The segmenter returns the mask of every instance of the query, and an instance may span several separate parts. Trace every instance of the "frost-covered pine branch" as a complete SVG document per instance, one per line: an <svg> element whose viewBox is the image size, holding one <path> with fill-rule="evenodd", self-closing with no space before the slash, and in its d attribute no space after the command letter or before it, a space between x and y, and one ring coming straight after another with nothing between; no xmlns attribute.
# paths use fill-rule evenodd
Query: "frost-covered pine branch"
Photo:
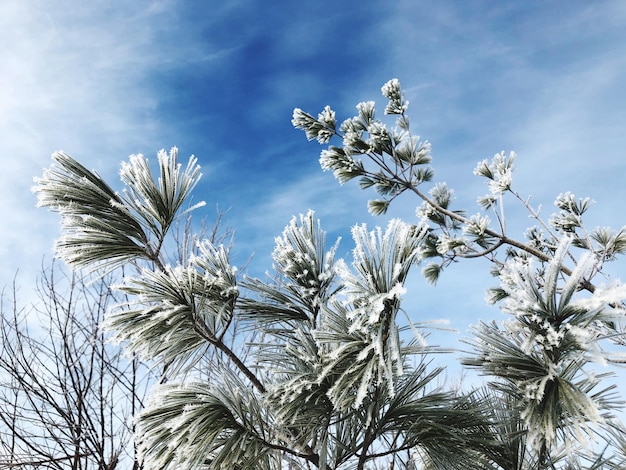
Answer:
<svg viewBox="0 0 626 470"><path fill-rule="evenodd" d="M422 202L416 211L419 218L430 225L431 232L427 242L423 244L423 256L434 260L422 269L427 280L435 282L443 268L459 258L486 257L500 265L511 255L532 257L543 262L549 262L562 235L569 233L574 236L574 245L593 251L608 261L626 251L626 235L623 230L615 232L608 229L587 230L582 223L582 216L590 206L590 199L577 199L570 193L558 195L555 205L561 210L548 222L541 220L537 211L513 189L514 153L497 153L492 160L483 160L475 167L474 174L487 179L489 193L478 198L479 207L484 211L468 217L467 210L453 209L454 191L443 183L434 184L430 189L424 189L434 178L430 143L412 134L407 113L409 102L405 100L398 79L392 79L382 87L382 94L388 100L383 114L396 116L395 126L388 128L386 123L376 117L375 103L370 101L357 104L357 116L343 121L337 130L335 111L328 107L316 118L298 108L294 110L292 122L296 128L304 130L309 140L316 139L322 144L330 143L335 138L341 141L341 145L331 144L321 152L320 163L323 170L331 170L341 184L356 178L363 189L373 188L380 197L369 201L369 209L374 214L383 214L399 195L406 192L414 193ZM511 195L527 209L545 231L535 228L529 230L527 239L518 240L506 232L504 204L506 195ZM569 277L573 268L563 264L560 269ZM593 291L594 285L583 279L583 288Z"/></svg>
<svg viewBox="0 0 626 470"><path fill-rule="evenodd" d="M473 452L470 448L486 437L475 430L484 423L478 406L462 408L463 399L431 386L441 369L429 367L426 358L430 350L419 341L415 343L402 338L398 317L408 271L420 261L419 246L426 233L425 228L394 220L384 229L369 230L361 224L351 230L355 246L351 263L335 259L336 244L326 251L325 236L310 213L292 220L276 243L274 254L275 275L270 282L250 278L245 285L259 294L258 299L241 299L242 315L248 321L262 322L264 341L257 344L261 365L269 372L268 403L276 412L276 419L318 443L320 468L341 468L353 461L358 469L384 455L396 455L401 451L418 449L427 454L442 454L434 435L450 445L446 455L451 459ZM421 417L429 416L429 424L414 425Z"/></svg>
<svg viewBox="0 0 626 470"><path fill-rule="evenodd" d="M326 235L312 212L293 218L275 242L272 267L266 279L249 278L231 263L230 248L210 239L198 239L173 260L166 256L173 226L187 204L201 174L193 156L183 170L175 151L158 153L159 176L153 177L148 160L134 155L121 168L123 191L115 192L104 180L65 154L55 153L53 166L36 182L40 205L60 213L63 226L57 252L76 268L133 266L126 278L115 286L128 300L108 313L105 324L125 347L169 371L137 418L137 441L147 468L364 469L371 465L409 466L421 462L428 468L553 468L581 455L576 439L615 426L612 411L616 400L602 373L593 375L593 364L620 362L606 342L621 335L626 289L618 282L604 286L597 282L605 264L626 250L626 234L605 229L587 230L582 219L591 202L566 193L557 198L558 213L548 222L512 186L514 154L501 153L477 165L475 173L486 179L489 192L474 215L454 208L454 192L443 183L432 184L431 144L411 134L407 102L396 79L381 89L388 102L384 112L397 117L394 128L377 118L373 101L357 104L357 116L337 126L335 112L328 106L316 117L296 109L292 123L323 144L342 138L342 146L331 145L321 153L320 163L343 183L358 177L362 188L374 188L380 196L369 204L372 213L383 213L402 192L414 193L420 200L415 223L393 219L385 228L356 225L352 230L354 249L350 260L336 259L338 243L326 245ZM501 283L490 296L510 318L502 324L480 324L474 329L473 354L465 363L495 378L488 392L449 390L435 382L443 370L430 365L431 352L414 321L400 316L409 272L420 265L427 280L435 281L445 266L459 259L489 258ZM538 224L520 241L507 234L505 205L511 198L525 207Z"/></svg>
<svg viewBox="0 0 626 470"><path fill-rule="evenodd" d="M273 275L269 281L244 277L230 262L229 247L199 239L188 253L168 261L165 241L200 175L194 158L183 172L174 152L158 154L160 176L154 182L147 159L134 155L121 169L125 189L118 195L102 179L65 154L55 154L53 167L38 180L39 203L60 213L63 223L59 254L76 267L132 265L135 269L114 287L129 299L108 313L104 325L128 351L167 369L168 381L157 386L137 420L137 441L145 466L152 468L308 468L339 469L352 466L363 470L370 461L402 461L399 455L419 448L424 455L441 455L441 435L448 441L447 459L460 461L460 455L476 455L476 448L489 439L481 430L485 420L479 406L467 406L467 399L437 388L433 382L442 370L429 367L425 342L403 337L398 316L409 271L421 261L420 245L428 234L425 227L393 220L386 229L356 225L351 232L356 246L351 263L335 258L338 242L327 249L326 236L312 212L293 219L275 241ZM331 123L332 113L326 111L321 117ZM413 425L423 415L429 424Z"/></svg>
<svg viewBox="0 0 626 470"><path fill-rule="evenodd" d="M470 340L476 355L465 360L466 364L498 379L495 385L518 410L524 445L533 450L534 460L525 461L529 468L546 468L566 455L579 455L567 446L584 436L590 436L605 426L618 400L611 386L603 386L607 373L593 373L596 363L623 363L623 355L615 351L615 345L623 345L626 290L620 282L606 282L603 269L605 263L626 252L626 233L605 228L587 229L583 219L591 204L590 198L578 199L569 192L558 194L555 203L558 211L547 220L514 188L515 153L498 152L491 160L480 160L473 173L487 181L488 194L478 197L478 213L455 208L454 191L444 183L433 183L431 145L411 133L407 102L397 79L386 82L381 91L387 102L383 114L396 117L392 128L376 117L375 104L371 101L357 104L357 115L342 122L337 129L335 112L327 106L317 119L298 108L294 110L292 124L306 132L307 137L329 145L320 154L321 169L332 171L341 184L357 178L362 189L374 188L379 197L369 202L370 213L383 214L400 194L412 193L421 201L416 211L419 223L429 228L419 244L419 258L430 261L421 269L425 278L433 284L448 264L463 259L484 257L493 263L493 273L500 279L500 287L491 290L490 301L497 302L510 318L501 325L494 323L477 325ZM507 232L506 209L511 202L522 205L537 225L528 228L524 238L513 237Z"/></svg>
<svg viewBox="0 0 626 470"><path fill-rule="evenodd" d="M123 164L119 175L126 186L121 193L114 191L97 173L90 171L64 152L55 152L52 156L54 163L41 178L35 178L36 186L32 189L38 196L38 206L50 208L61 216L62 236L57 243L56 251L67 263L77 268L107 266L113 269L130 261L144 258L162 269L164 261L161 250L166 234L177 216L181 214L180 209L201 176L195 157L191 157L185 170L181 172L181 166L178 162L178 149L172 148L169 154L162 150L158 155L160 173L157 184L154 180L147 159L141 155L131 155L129 162ZM199 203L185 210L190 211L205 204Z"/></svg>
<svg viewBox="0 0 626 470"><path fill-rule="evenodd" d="M496 299L506 295L500 308L512 317L501 326L494 323L481 323L474 328L475 340L470 341L477 355L465 359L465 364L478 369L482 374L495 376L508 393L517 398L522 420L528 432L528 442L536 448L548 450L569 443L593 438L593 429L605 425L605 419L612 417L611 411L619 405L614 386L602 386L602 380L611 374L595 372L596 365L622 359L612 351L604 351L603 342L626 312L620 305L626 297L626 286L617 284L581 298L579 290L581 280L596 268L598 261L590 252L582 258L572 276L563 282L560 278L560 267L572 242L571 238L564 238L544 272L538 273L536 263L519 259L507 263L500 273L501 286L496 293Z"/></svg>

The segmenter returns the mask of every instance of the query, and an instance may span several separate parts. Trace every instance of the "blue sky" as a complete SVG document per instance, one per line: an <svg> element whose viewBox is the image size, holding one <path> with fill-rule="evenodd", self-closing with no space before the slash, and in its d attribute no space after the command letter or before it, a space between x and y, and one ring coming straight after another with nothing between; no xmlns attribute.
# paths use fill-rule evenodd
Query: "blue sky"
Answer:
<svg viewBox="0 0 626 470"><path fill-rule="evenodd" d="M0 283L7 285L19 269L18 285L31 285L45 256L49 258L59 228L57 216L35 207L31 180L49 166L51 152L61 149L115 182L120 162L136 152L154 158L158 149L178 146L183 159L195 153L205 173L195 197L208 201L200 216L214 217L216 206L229 211L224 222L236 231L236 252L242 262L254 253L251 269L260 274L271 267L272 242L293 215L314 209L332 238L344 235L343 254L349 253L348 229L355 223L386 224L366 213L367 195L351 185L341 187L317 165L320 147L290 125L292 109L297 106L315 114L330 103L340 120L352 116L356 102L372 99L383 105L380 86L393 76L399 78L409 100L413 130L432 143L436 178L455 188L459 207L476 210L475 199L487 191L472 173L475 163L504 149L518 152L515 186L550 214L555 195L567 190L596 200L591 225L626 226L624 175L626 171L626 3L619 0L503 1L418 0L276 1L134 1L6 0L0 4L0 144L3 166L1 177ZM450 269L435 289L416 279L410 295L410 313L419 319L449 318L460 332L479 319L498 315L483 303L483 290L492 284L485 263L467 263ZM389 215L412 219L417 201L402 199ZM510 224L519 236L530 222L522 215Z"/></svg>

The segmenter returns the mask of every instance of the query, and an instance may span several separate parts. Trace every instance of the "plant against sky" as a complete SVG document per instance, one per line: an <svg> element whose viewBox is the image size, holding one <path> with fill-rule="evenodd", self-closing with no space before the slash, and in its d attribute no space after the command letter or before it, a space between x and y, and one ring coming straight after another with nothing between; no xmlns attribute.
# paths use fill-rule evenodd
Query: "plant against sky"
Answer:
<svg viewBox="0 0 626 470"><path fill-rule="evenodd" d="M98 176L64 153L55 153L53 166L38 181L39 204L61 214L63 233L57 244L58 254L74 267L133 267L118 287L130 300L111 311L104 324L130 352L163 368L165 375L137 419L137 444L147 468L368 468L369 464L410 466L417 454L451 465L470 459L485 463L501 455L478 399L440 388L435 381L442 369L430 367L429 349L419 337L407 340L401 331L412 326L402 314L402 299L409 270L418 263L428 233L425 225L392 220L385 229L357 226L351 231L356 246L351 263L335 258L337 244L327 248L325 234L311 212L294 218L275 242L273 274L265 280L246 277L231 263L230 245L199 238L186 256L167 256L169 230L184 205L201 174L193 156L183 171L176 149L158 154L159 175L155 180L145 157L133 155L120 171L126 189L117 194Z"/></svg>
<svg viewBox="0 0 626 470"><path fill-rule="evenodd" d="M466 258L486 258L492 262L494 275L500 279L500 287L490 290L489 302L498 302L510 318L501 324L481 323L474 327L472 339L468 340L474 351L463 363L495 378L490 384L517 413L525 443L518 439L516 444L527 446L526 458L518 459L519 468L551 468L580 451L584 455L588 450L584 444L603 428L605 438L610 442L616 426L612 412L620 400L604 373L598 373L597 364L622 363L624 356L617 346L623 345L623 324L626 287L619 282L607 280L602 266L626 251L626 233L605 228L590 230L583 224L583 215L591 205L590 199L578 199L571 193L559 194L555 203L559 211L547 222L512 186L515 153L497 153L492 160L479 162L474 172L487 180L489 192L477 200L482 210L474 215L452 208L453 191L443 183L426 186L433 178L429 143L411 134L406 102L396 78L382 86L382 93L388 101L383 114L396 116L395 126L390 128L375 116L374 102L358 103L357 116L346 120L337 128L335 113L328 105L317 118L299 109L294 110L293 125L306 132L307 138L326 144L337 138L341 145L330 145L321 152L320 163L324 170L331 170L341 184L356 178L363 189L374 187L379 197L368 202L372 214L383 214L395 199L403 193L413 193L422 202L416 212L420 223L428 226L428 233L419 247L421 259L430 260L422 269L424 277L434 283L447 265ZM510 196L521 203L537 223L527 231L525 240L512 239L506 229L505 204ZM594 284L600 278L601 286Z"/></svg>
<svg viewBox="0 0 626 470"><path fill-rule="evenodd" d="M121 348L110 344L100 325L108 308L121 297L109 288L111 276L95 279L80 273L65 274L57 262L42 268L37 290L39 302L36 306L22 306L15 287L11 295L3 295L0 304L0 468L75 470L126 468L136 470L141 468L133 443L133 415L140 409L147 390L154 377L146 367L134 358L125 357Z"/></svg>
<svg viewBox="0 0 626 470"><path fill-rule="evenodd" d="M63 231L56 250L73 267L135 267L117 288L131 299L108 314L105 324L130 351L163 367L166 373L138 418L137 442L148 468L368 468L379 465L426 468L565 468L591 457L596 468L620 465L620 453L606 459L581 445L580 436L622 436L622 427L611 415L615 400L602 375L594 375L593 363L618 361L603 346L621 335L623 286L616 282L604 288L594 283L604 264L626 249L626 235L606 229L587 231L581 217L590 204L565 193L556 200L560 211L548 224L512 188L513 155L500 154L478 165L475 172L488 180L490 194L480 199L484 211L470 217L452 208L453 192L442 183L423 189L433 179L429 144L411 134L407 108L397 79L384 85L385 113L397 116L396 126L390 129L375 117L374 102L359 103L357 116L336 127L335 113L327 106L317 118L296 109L293 124L323 144L339 137L343 143L323 151L319 162L343 183L358 177L362 188L374 187L381 197L370 202L372 213L384 213L395 198L406 191L422 199L416 223L393 219L385 229L356 225L351 232L355 246L351 262L335 258L337 244L327 248L325 234L311 212L293 219L275 243L273 272L265 280L246 277L231 263L231 246L199 238L187 256L167 256L172 224L184 209L201 174L193 156L183 170L176 149L158 154L159 176L155 179L145 157L133 155L120 171L125 188L120 194L65 153L55 153L53 166L38 181L39 204L60 213ZM464 362L495 379L490 389L461 394L434 385L441 369L430 366L431 350L419 335L403 334L420 328L403 315L402 300L410 268L425 260L423 275L432 283L451 262L479 256L491 260L501 285L491 295L512 318L503 324L479 324L470 343L475 351ZM539 224L521 241L509 237L505 230L504 199L509 193L522 202ZM485 211L493 211L494 227Z"/></svg>

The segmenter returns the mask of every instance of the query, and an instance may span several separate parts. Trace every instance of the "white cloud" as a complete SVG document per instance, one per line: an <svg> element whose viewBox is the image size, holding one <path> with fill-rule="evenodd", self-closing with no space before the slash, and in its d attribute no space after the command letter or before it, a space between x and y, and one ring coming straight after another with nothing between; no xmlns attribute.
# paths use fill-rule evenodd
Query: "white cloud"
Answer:
<svg viewBox="0 0 626 470"><path fill-rule="evenodd" d="M0 42L8 46L0 49L0 140L3 168L0 174L0 217L4 225L0 235L0 257L4 260L0 272L0 284L5 285L19 267L23 283L30 283L43 255L49 255L53 240L58 232L58 219L47 212L35 209L35 198L30 192L33 177L39 175L50 163L50 153L62 148L106 175L114 175L122 158L141 149L156 133L158 125L153 113L156 102L145 87L146 74L158 64L158 57L147 53L164 23L163 11L157 6L167 9L167 3L154 3L151 9L102 1L83 3L68 1L50 3L45 1L25 2L14 0L0 4Z"/></svg>

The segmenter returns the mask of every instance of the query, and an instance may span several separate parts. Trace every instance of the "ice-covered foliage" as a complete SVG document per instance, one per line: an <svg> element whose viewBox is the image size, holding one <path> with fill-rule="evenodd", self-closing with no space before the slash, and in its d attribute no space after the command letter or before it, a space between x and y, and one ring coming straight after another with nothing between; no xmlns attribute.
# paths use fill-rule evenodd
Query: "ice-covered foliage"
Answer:
<svg viewBox="0 0 626 470"><path fill-rule="evenodd" d="M178 151L174 146L168 154L163 149L158 153L159 171L158 182L154 180L148 161L141 155L134 155L121 167L120 176L126 186L121 193L114 191L97 173L90 171L64 152L55 152L52 156L54 163L41 178L36 178L36 185L33 189L38 195L38 205L60 213L63 233L56 246L57 254L69 264L78 268L90 267L94 268L104 265L114 268L138 258L144 258L156 263L161 263L160 251L166 234L201 176L195 157L191 157L183 172L178 160ZM203 205L199 203L186 209L188 211Z"/></svg>
<svg viewBox="0 0 626 470"><path fill-rule="evenodd" d="M274 282L268 283L258 279L246 279L245 286L258 293L262 301L257 298L245 298L241 300L242 315L250 314L250 320L257 322L284 320L303 321L312 328L316 325L321 307L329 300L337 286L335 279L337 274L335 256L339 241L327 250L326 246L325 233L316 221L311 210L305 215L292 218L280 237L275 237L275 247L273 253ZM281 289L276 288L276 283Z"/></svg>
<svg viewBox="0 0 626 470"><path fill-rule="evenodd" d="M131 354L150 360L163 371L161 382L137 417L137 444L147 468L250 468L277 469L289 466L334 469L364 466L379 458L379 448L389 448L389 455L419 447L427 455L441 454L437 436L446 435L450 444L449 455L475 452L472 445L485 440L472 431L485 422L481 413L466 405L465 398L437 389L432 382L442 370L430 367L425 359L429 348L402 332L398 316L410 269L421 261L421 244L428 235L427 228L393 219L385 229L356 225L352 231L355 246L351 261L336 260L338 242L327 249L326 236L312 212L293 218L275 242L273 271L268 280L241 277L229 258L229 247L201 239L187 254L168 260L163 244L200 174L194 158L183 172L173 152L158 154L160 177L153 182L147 159L133 155L122 167L123 192L116 193L101 179L64 154L56 154L54 166L37 182L40 204L62 213L64 241L73 236L76 246L70 257L62 240L58 251L76 266L131 266L122 282L115 286L127 300L108 313L104 325ZM320 132L334 128L334 113L328 108L319 114ZM371 145L385 145L385 129L378 126ZM359 106L365 120L373 105ZM116 239L125 240L133 250L119 248ZM423 416L429 424L414 425Z"/></svg>
<svg viewBox="0 0 626 470"><path fill-rule="evenodd" d="M431 178L432 174L427 165L431 161L430 144L410 134L408 117L404 113L409 103L402 100L398 80L392 80L383 87L382 91L389 100L385 113L398 115L395 127L389 130L384 122L375 117L374 102L362 102L356 106L358 113L354 118L344 120L338 132L334 125L335 115L328 106L317 120L297 107L294 111L292 122L294 126L305 131L309 139L317 138L320 143L327 143L335 136L339 136L343 142L342 147L331 145L321 153L320 164L324 170L331 170L341 184L358 177L361 187L374 187L383 198L369 201L369 209L373 214L385 213L390 202L407 189L407 185L399 184L387 177L387 173L402 174L405 179L416 185ZM372 169L366 167L360 157L366 157L376 165ZM332 127L327 120L321 118L322 114L332 115ZM383 154L390 157L389 162L382 158ZM375 167L381 165L382 171Z"/></svg>
<svg viewBox="0 0 626 470"><path fill-rule="evenodd" d="M423 447L424 452L434 452L435 441L425 443L430 432L447 433L450 439L458 439L456 451L463 452L462 441L475 442L467 430L483 419L471 410L464 410L452 395L427 389L441 370L429 368L422 358L429 350L420 342L413 343L408 335L401 339L398 317L408 273L420 260L420 243L427 234L424 227L408 224L397 219L390 221L387 227L370 230L363 224L352 228L354 247L351 263L334 259L337 244L328 252L324 251L325 235L315 222L313 212L293 219L276 242L273 261L276 275L270 283L253 278L245 284L262 296L259 300L242 299L243 318L264 323L264 341L258 344L259 358L272 377L266 399L275 412L276 422L298 429L304 439L319 440L320 467L343 461L350 462L352 454L344 442L361 442L362 436L355 429L367 430L370 440L384 446L387 439ZM420 413L430 416L430 424L420 429L411 426L401 429L400 421L419 418ZM418 362L418 367L407 365Z"/></svg>
<svg viewBox="0 0 626 470"><path fill-rule="evenodd" d="M309 212L306 216L301 216L299 222L294 218L281 237L277 238L274 252L275 268L279 276L272 285L251 279L247 285L266 297L263 301L244 300L242 305L251 317L259 312L276 310L272 317L273 324L279 319L288 322L298 322L292 331L277 330L277 336L290 339L268 348L277 348L275 357L266 350L275 370L281 370L295 360L305 363L309 372L276 385L283 397L289 397L326 381L329 376L333 377L334 385L325 393L335 406L344 409L361 406L365 392L378 385L386 383L392 396L396 378L402 374L402 355L396 318L404 289L404 282L411 267L419 261L419 243L425 234L423 229L393 219L384 232L380 227L370 232L365 225L355 226L352 230L355 246L351 268L342 260L334 261L335 246L328 254L323 251L325 235L315 228L313 213Z"/></svg>
<svg viewBox="0 0 626 470"><path fill-rule="evenodd" d="M235 305L239 292L236 275L237 269L229 264L227 249L223 246L213 246L208 240L198 244L198 255L192 255L187 266L166 267L162 270L143 269L138 276L124 278L124 283L114 287L128 295L129 302L118 305L107 318L105 326L114 332L117 341L124 342L129 350L147 359L158 359L172 366L172 371L178 371L182 366L190 367L200 359L204 352L202 346L209 342L218 341L225 333L233 318Z"/></svg>
<svg viewBox="0 0 626 470"><path fill-rule="evenodd" d="M601 387L601 380L607 373L597 373L593 363L603 365L608 361L619 359L602 349L602 342L626 313L621 303L626 299L626 286L617 283L607 288L598 288L584 296L579 291L580 287L601 261L591 253L583 253L571 275L563 279L562 271L572 240L565 236L545 269L538 270L534 260L515 258L508 260L499 275L501 285L494 298L502 298L501 309L512 317L500 326L494 323L480 323L474 330L476 356L465 360L466 364L478 368L482 373L498 377L509 392L519 398L521 415L529 434L529 441L538 448L555 446L559 437L561 441L590 439L591 426L603 423L602 412L610 401L612 387Z"/></svg>
<svg viewBox="0 0 626 470"><path fill-rule="evenodd" d="M410 268L419 261L419 245L426 232L424 228L407 224L397 219L390 221L384 233L380 227L370 232L364 224L351 229L355 245L351 270L345 263L339 263L339 275L342 289L331 306L335 307L335 312L325 312L331 317L335 316L344 317L346 322L337 330L335 322L323 323L318 331L313 332L317 340L327 351L327 362L323 373L333 373L337 363L351 364L329 391L329 396L335 405L342 408L361 406L366 395L372 393L372 386L386 386L390 397L394 397L397 378L403 374L403 355L396 316L399 310L405 289L404 284Z"/></svg>
<svg viewBox="0 0 626 470"><path fill-rule="evenodd" d="M66 154L56 152L53 165L36 184L40 204L61 214L63 234L57 246L59 254L76 267L128 266L127 276L118 287L128 299L109 314L105 324L130 351L152 360L164 371L162 382L137 418L138 444L148 469L226 468L364 470L369 465L408 468L418 462L431 469L579 469L586 457L594 469L623 468L625 446L617 446L625 432L612 414L618 400L603 368L623 360L625 287L607 276L603 265L626 251L626 229L587 228L582 219L592 202L565 192L556 198L557 213L547 222L513 184L515 153L498 152L492 159L479 162L473 173L486 180L488 193L478 199L478 211L457 210L454 190L442 182L432 184L431 145L411 132L407 101L397 78L380 89L387 102L381 119L372 100L358 103L355 116L337 125L336 114L328 105L316 116L295 108L292 124L325 146L319 163L343 184L356 178L363 189L373 188L378 195L368 203L372 214L383 214L400 194L412 194L418 199L415 221L391 220L385 228L356 225L351 229L354 246L351 259L336 259L338 242L327 248L326 235L312 212L293 218L275 242L272 269L264 280L239 274L229 259L230 248L205 239L176 259L168 259L164 244L201 174L193 157L184 170L177 162L177 150L158 154L159 175L155 181L146 158L134 155L122 167L123 190L119 193ZM421 263L424 278L433 284L449 264L471 258L487 258L500 285L490 291L489 300L502 308L506 321L477 324L468 342L474 350L464 363L493 379L485 388L466 392L435 385L441 369L430 365L431 352L414 320L401 316L404 294L410 288L409 271ZM507 233L506 209L511 202L522 205L535 223L520 240ZM579 443L593 435L608 444L604 454Z"/></svg>
<svg viewBox="0 0 626 470"><path fill-rule="evenodd" d="M411 191L421 202L416 211L419 222L428 229L419 246L419 258L429 260L421 270L427 281L435 283L446 266L461 259L486 258L492 262L492 273L499 278L500 287L490 290L489 301L498 304L509 318L501 324L482 323L473 329L473 339L468 340L475 348L475 356L466 359L466 363L497 379L494 384L515 407L521 423L517 433L524 434L523 445L531 451L514 468L542 468L547 465L565 465L564 455L577 459L575 442L584 434L588 438L609 425L607 420L619 400L606 380L608 373L598 369L606 364L624 362L624 355L616 348L624 345L624 304L626 289L621 283L604 278L599 286L595 280L600 278L605 263L626 252L626 229L586 228L583 217L592 205L589 198L578 199L569 192L558 194L555 203L558 211L547 221L540 217L540 210L530 205L530 197L521 196L514 187L515 153L501 151L475 165L474 174L486 180L488 193L478 198L479 211L468 217L465 210L454 209L454 191L442 182L430 184L433 177L429 144L412 135L407 114L408 105L398 80L394 79L383 85L382 94L388 101L384 113L396 116L395 126L375 118L376 110L372 101L357 105L357 115L344 121L334 136L341 144L333 144L332 139L323 139L330 146L321 153L320 162L323 170L332 170L341 184L357 177L363 190L372 187L384 198L371 200L368 205L374 214L385 213L396 196ZM511 202L522 205L536 224L528 229L523 239L512 238L507 231L506 209ZM294 117L293 125L309 134L316 133L316 126Z"/></svg>
<svg viewBox="0 0 626 470"><path fill-rule="evenodd" d="M279 468L280 462L270 444L276 431L270 426L264 426L267 422L266 411L259 399L238 377L227 370L222 370L220 383L192 382L183 384L161 385L152 394L145 408L138 417L138 432L141 437L138 447L145 468L161 469L240 468Z"/></svg>

